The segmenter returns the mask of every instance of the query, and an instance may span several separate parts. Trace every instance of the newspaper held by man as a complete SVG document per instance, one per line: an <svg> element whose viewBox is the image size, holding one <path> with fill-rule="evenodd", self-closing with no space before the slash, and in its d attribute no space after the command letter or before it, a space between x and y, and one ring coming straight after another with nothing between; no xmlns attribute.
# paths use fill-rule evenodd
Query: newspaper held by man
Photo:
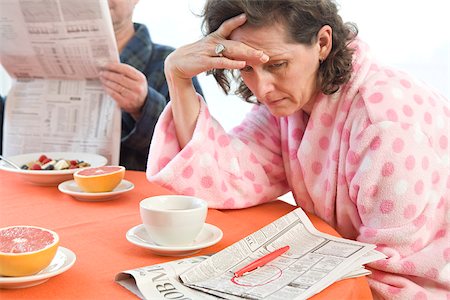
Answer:
<svg viewBox="0 0 450 300"><path fill-rule="evenodd" d="M99 68L109 62L119 62L119 57L107 0L87 0L67 1L57 0L49 1L31 0L27 1L3 0L0 3L0 20L1 44L0 55L2 64L12 78L42 78L65 79L92 79L98 77Z"/></svg>
<svg viewBox="0 0 450 300"><path fill-rule="evenodd" d="M319 232L313 225L302 209L298 208L248 236L189 269L180 275L181 281L189 287L198 289L206 293L226 298L234 296L252 299L306 299L316 294L338 280L357 276L366 275L369 271L363 268L363 264L385 258L385 255L375 250L375 245L340 238ZM263 266L241 277L235 277L234 273L254 260L286 245L291 246L287 252Z"/></svg>
<svg viewBox="0 0 450 300"><path fill-rule="evenodd" d="M4 119L4 128L3 155L8 156L24 153L48 151L92 152L104 155L111 164L119 164L121 112L115 101L105 93L98 78L99 70L107 63L120 61L107 0L49 1L31 1L1 0L0 5L0 62L13 80L12 87L7 96Z"/></svg>

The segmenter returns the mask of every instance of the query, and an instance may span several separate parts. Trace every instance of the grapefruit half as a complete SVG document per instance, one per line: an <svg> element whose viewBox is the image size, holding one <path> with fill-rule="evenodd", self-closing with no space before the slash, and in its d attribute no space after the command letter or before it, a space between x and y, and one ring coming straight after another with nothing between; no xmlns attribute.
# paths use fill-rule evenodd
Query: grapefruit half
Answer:
<svg viewBox="0 0 450 300"><path fill-rule="evenodd" d="M95 167L82 169L74 173L74 179L77 184L83 191L91 193L110 192L121 182L124 177L125 171L125 167L121 166L103 166L99 167Z"/></svg>
<svg viewBox="0 0 450 300"><path fill-rule="evenodd" d="M59 246L59 237L57 233L48 229L34 226L10 226L8 227L0 228L0 275L5 276L25 276L37 273L47 267L53 259Z"/></svg>

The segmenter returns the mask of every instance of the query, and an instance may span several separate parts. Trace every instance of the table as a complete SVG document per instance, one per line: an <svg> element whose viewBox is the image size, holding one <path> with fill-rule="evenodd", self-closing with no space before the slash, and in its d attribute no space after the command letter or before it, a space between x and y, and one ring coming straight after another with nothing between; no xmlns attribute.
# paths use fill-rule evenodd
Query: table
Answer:
<svg viewBox="0 0 450 300"><path fill-rule="evenodd" d="M0 227L15 225L33 225L52 229L60 235L60 245L73 251L77 255L77 260L72 268L42 284L32 287L14 290L0 289L0 299L137 299L134 295L114 281L115 275L122 271L172 260L180 258L158 256L145 249L135 246L126 240L125 235L130 228L141 223L139 212L139 201L150 196L173 193L159 186L148 182L144 172L126 171L125 179L135 183L135 189L111 201L99 202L82 202L62 193L55 187L36 186L22 181L18 176L0 170ZM296 208L285 202L279 200L273 202L242 210L224 210L208 209L207 222L215 225L222 229L224 236L220 242L193 255L211 254L224 248ZM337 282L311 299L373 299L365 276L354 279L348 279ZM308 215L319 230L335 235L339 235L332 228L315 216Z"/></svg>

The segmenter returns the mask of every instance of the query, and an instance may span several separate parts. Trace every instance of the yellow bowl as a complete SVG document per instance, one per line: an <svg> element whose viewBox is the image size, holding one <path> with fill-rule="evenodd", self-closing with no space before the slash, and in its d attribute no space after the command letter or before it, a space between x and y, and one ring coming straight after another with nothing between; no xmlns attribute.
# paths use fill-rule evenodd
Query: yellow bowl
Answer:
<svg viewBox="0 0 450 300"><path fill-rule="evenodd" d="M73 177L78 186L85 192L92 193L109 192L119 185L124 177L125 171L125 167L121 166L100 166L102 167L88 168L82 169L74 173Z"/></svg>
<svg viewBox="0 0 450 300"><path fill-rule="evenodd" d="M57 233L48 229L34 226L11 226L0 228L0 276L26 276L35 274L44 269L51 263L57 251L59 244L59 237Z"/></svg>

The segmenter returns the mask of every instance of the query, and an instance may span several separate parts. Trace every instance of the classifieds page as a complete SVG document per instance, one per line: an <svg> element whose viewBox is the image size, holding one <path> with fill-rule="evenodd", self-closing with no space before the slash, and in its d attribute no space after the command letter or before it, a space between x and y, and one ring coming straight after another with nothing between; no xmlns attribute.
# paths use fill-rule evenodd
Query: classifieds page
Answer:
<svg viewBox="0 0 450 300"><path fill-rule="evenodd" d="M183 273L180 277L183 283L191 287L219 296L226 298L230 296L245 297L253 299L305 299L319 292L336 281L343 278L342 274L346 274L350 277L360 274L366 274L361 264L386 257L375 250L375 245L367 244L336 237L317 231L301 208L295 210L207 259ZM290 250L267 264L241 277L234 277L235 272L255 259L286 245L290 245Z"/></svg>

